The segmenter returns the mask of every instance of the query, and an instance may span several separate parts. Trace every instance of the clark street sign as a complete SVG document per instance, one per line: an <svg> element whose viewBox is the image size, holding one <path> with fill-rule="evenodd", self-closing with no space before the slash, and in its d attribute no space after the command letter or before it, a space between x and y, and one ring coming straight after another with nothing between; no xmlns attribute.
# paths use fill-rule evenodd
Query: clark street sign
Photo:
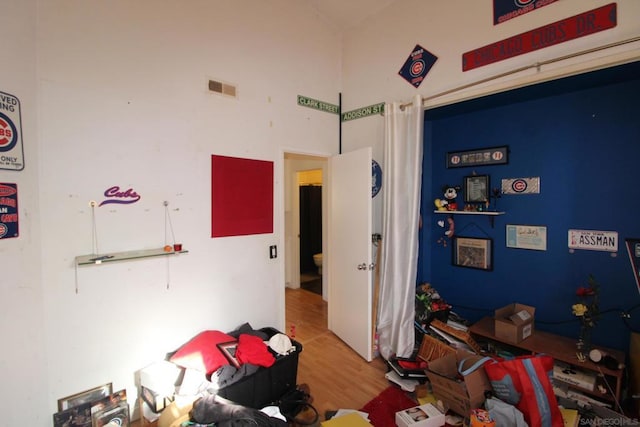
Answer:
<svg viewBox="0 0 640 427"><path fill-rule="evenodd" d="M339 106L303 96L298 94L297 99L297 103L298 105L326 112L335 114L339 114Z"/></svg>

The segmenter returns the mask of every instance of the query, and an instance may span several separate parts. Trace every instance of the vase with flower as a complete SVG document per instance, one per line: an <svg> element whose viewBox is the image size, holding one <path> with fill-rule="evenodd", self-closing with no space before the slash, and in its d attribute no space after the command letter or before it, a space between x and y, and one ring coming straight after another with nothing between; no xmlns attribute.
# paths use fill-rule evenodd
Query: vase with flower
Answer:
<svg viewBox="0 0 640 427"><path fill-rule="evenodd" d="M593 329L596 325L599 317L599 290L600 286L593 276L589 275L587 286L581 286L576 291L576 296L578 300L576 304L572 305L572 313L579 319L580 325L579 337L577 343L577 349L580 357L585 357L591 349L591 334Z"/></svg>

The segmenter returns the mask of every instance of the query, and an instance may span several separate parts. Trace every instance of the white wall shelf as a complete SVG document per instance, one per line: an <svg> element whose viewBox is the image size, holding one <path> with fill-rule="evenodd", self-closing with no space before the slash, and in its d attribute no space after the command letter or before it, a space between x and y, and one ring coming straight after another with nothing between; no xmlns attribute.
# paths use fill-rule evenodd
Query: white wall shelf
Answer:
<svg viewBox="0 0 640 427"><path fill-rule="evenodd" d="M474 211L458 211L460 210L452 211L444 211L434 210L434 213L438 214L453 215L474 215L493 216L505 215L505 212L497 211L480 211L482 212Z"/></svg>
<svg viewBox="0 0 640 427"><path fill-rule="evenodd" d="M457 210L453 211L448 211L434 210L434 214L441 214L453 216L454 215L477 215L490 217L489 218L492 229L494 226L494 221L496 216L504 215L506 212L498 211L480 211L482 212L474 211L461 211Z"/></svg>
<svg viewBox="0 0 640 427"><path fill-rule="evenodd" d="M75 258L76 266L99 265L105 263L149 258L163 256L168 256L188 253L188 250L175 251L172 249L169 251L165 251L164 248L154 248L156 249L139 250L120 252L98 255L94 254L78 256Z"/></svg>

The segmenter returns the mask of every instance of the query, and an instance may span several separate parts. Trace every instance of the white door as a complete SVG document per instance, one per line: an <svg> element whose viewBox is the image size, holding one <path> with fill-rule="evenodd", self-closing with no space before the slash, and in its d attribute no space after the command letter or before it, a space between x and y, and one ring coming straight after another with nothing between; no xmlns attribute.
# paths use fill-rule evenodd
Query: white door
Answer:
<svg viewBox="0 0 640 427"><path fill-rule="evenodd" d="M327 259L330 276L328 306L328 328L366 360L372 361L372 257L371 253L372 237L372 183L371 179L372 155L371 147L331 157L329 161L330 196L329 201L329 251Z"/></svg>

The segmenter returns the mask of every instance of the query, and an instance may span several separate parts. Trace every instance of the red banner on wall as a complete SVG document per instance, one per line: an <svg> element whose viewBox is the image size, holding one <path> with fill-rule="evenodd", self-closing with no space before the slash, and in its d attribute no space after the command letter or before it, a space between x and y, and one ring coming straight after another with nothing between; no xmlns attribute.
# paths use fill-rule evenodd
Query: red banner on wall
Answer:
<svg viewBox="0 0 640 427"><path fill-rule="evenodd" d="M465 53L462 57L462 70L466 71L524 54L615 27L617 23L617 3L612 3L602 7L508 38Z"/></svg>
<svg viewBox="0 0 640 427"><path fill-rule="evenodd" d="M267 161L211 155L212 175L211 217L212 225L211 237L219 237L273 233L273 162Z"/></svg>

